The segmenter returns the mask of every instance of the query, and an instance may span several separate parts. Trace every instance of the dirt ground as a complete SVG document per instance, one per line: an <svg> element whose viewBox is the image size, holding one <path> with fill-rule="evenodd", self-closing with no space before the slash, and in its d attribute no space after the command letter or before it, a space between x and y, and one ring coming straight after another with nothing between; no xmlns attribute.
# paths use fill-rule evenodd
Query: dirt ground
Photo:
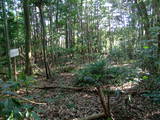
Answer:
<svg viewBox="0 0 160 120"><path fill-rule="evenodd" d="M76 118L83 118L87 116L103 112L102 107L100 103L100 101L96 91L90 92L85 91L81 91L67 90L59 88L51 89L53 88L43 89L39 89L35 88L31 92L33 99L39 102L43 102L47 104L45 105L37 105L35 106L36 110L42 119L43 120L76 120ZM132 96L124 94L122 94L118 97L114 94L110 94L110 104L112 119L117 120L160 120L160 105L154 103L150 101L150 99L144 97L139 94L132 92ZM61 73L60 76L59 76L55 79L46 80L42 78L37 81L39 81L37 86L39 87L50 86L73 86L72 81L74 77L75 76L71 73ZM140 90L141 88L136 87L124 90L126 92L131 91ZM99 120L103 120L102 117L101 119L97 119ZM114 89L114 86L111 87ZM131 100L128 99L131 98Z"/></svg>

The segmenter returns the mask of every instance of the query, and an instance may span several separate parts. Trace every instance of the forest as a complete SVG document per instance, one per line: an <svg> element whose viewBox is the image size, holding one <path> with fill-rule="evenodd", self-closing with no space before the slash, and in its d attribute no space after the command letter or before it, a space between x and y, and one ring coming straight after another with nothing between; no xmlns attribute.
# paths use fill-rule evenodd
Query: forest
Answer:
<svg viewBox="0 0 160 120"><path fill-rule="evenodd" d="M160 120L160 29L160 0L0 0L0 120Z"/></svg>

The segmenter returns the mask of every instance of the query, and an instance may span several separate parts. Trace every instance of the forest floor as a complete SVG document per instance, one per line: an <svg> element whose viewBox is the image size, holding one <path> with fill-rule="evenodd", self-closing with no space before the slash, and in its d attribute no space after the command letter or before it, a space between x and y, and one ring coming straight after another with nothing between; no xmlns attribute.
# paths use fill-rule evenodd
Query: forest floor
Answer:
<svg viewBox="0 0 160 120"><path fill-rule="evenodd" d="M35 105L36 110L42 119L43 120L76 120L76 118L83 118L87 116L103 112L102 109L99 98L96 91L95 92L94 87L92 92L71 90L67 89L62 89L69 86L73 87L73 83L74 75L73 73L61 73L57 78L53 79L46 80L46 79L42 77L36 78L38 79L37 88L32 89L30 92L31 97L36 101L46 103L46 105ZM118 97L114 94L110 95L110 100L111 114L113 119L116 120L160 120L160 105L154 103L149 99L141 95L140 92L145 90L142 88L143 84L142 85L134 86L129 83L127 83L122 87L118 87L127 93L131 93L132 94L131 99L131 101L128 100L130 95L128 94L122 94ZM116 86L110 86L110 88L114 90ZM104 120L102 119L96 119L99 120Z"/></svg>

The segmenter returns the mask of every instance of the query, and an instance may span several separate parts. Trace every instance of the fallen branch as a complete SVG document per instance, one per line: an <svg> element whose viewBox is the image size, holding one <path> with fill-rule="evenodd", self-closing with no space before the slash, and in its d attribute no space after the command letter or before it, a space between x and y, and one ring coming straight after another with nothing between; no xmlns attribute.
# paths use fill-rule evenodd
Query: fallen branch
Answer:
<svg viewBox="0 0 160 120"><path fill-rule="evenodd" d="M91 88L87 87L89 88L85 87L73 87L59 86L46 86L44 87L33 87L36 89L42 89L46 90L55 89L62 89L67 90L78 91L82 92L80 91L91 92L97 92L96 88L94 87Z"/></svg>
<svg viewBox="0 0 160 120"><path fill-rule="evenodd" d="M32 100L30 100L24 97L18 95L14 96L16 97L23 100L32 104L43 105L48 105L46 103L42 103L36 102Z"/></svg>
<svg viewBox="0 0 160 120"><path fill-rule="evenodd" d="M71 120L95 120L96 119L105 117L105 114L103 113L98 113L100 114L96 114L83 118L76 118Z"/></svg>
<svg viewBox="0 0 160 120"><path fill-rule="evenodd" d="M48 105L46 103L42 103L36 102L32 100L26 98L16 94L6 94L3 96L7 96L5 97L9 96L14 98L18 98L32 104L41 105Z"/></svg>
<svg viewBox="0 0 160 120"><path fill-rule="evenodd" d="M59 86L45 86L43 87L34 87L37 89L66 89L77 90L81 90L86 89L88 88L80 87L73 87Z"/></svg>
<svg viewBox="0 0 160 120"><path fill-rule="evenodd" d="M35 74L39 75L43 74L43 70L35 64L32 65L34 69L35 66L36 70L37 70L42 74L37 73Z"/></svg>

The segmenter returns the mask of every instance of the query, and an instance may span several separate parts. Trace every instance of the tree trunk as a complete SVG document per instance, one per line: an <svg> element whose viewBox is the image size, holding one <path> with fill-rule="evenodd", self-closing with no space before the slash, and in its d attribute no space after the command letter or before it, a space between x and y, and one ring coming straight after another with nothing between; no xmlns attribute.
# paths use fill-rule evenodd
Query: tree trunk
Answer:
<svg viewBox="0 0 160 120"><path fill-rule="evenodd" d="M6 10L5 6L5 2L6 1L2 0L2 7L3 11L4 23L4 35L6 43L6 50L8 61L8 72L10 80L12 76L12 70L11 59L9 54L10 48L10 43L8 29L8 23Z"/></svg>
<svg viewBox="0 0 160 120"><path fill-rule="evenodd" d="M152 7L153 11L154 19L153 17L154 20L154 25L159 26L160 28L160 10L159 6L160 4L160 0L153 0L152 3L152 4L153 9ZM157 56L159 60L160 58L160 31L158 31L157 39L158 45ZM157 70L159 74L160 72L160 65L158 65L158 70Z"/></svg>
<svg viewBox="0 0 160 120"><path fill-rule="evenodd" d="M65 30L65 44L66 48L69 48L69 42L68 29L68 24L67 15L66 17Z"/></svg>
<svg viewBox="0 0 160 120"><path fill-rule="evenodd" d="M142 18L143 22L142 24L144 25L145 35L147 40L150 40L151 38L150 31L149 33L150 24L148 15L145 3L144 4L143 0L139 1L139 2L136 0L135 1L135 3L137 7L138 12L140 17ZM151 46L153 44L150 42L148 42L148 46Z"/></svg>
<svg viewBox="0 0 160 120"><path fill-rule="evenodd" d="M23 1L24 17L25 25L25 34L26 32L25 37L25 58L26 56L25 63L25 72L27 75L31 75L32 74L31 59L31 29L30 24L29 11L29 7L28 0L24 0L26 1Z"/></svg>
<svg viewBox="0 0 160 120"><path fill-rule="evenodd" d="M51 76L50 69L48 63L47 62L46 47L47 46L46 35L45 23L43 15L43 8L41 4L38 5L38 6L40 13L40 18L42 33L42 39L43 53L43 58L45 67L46 77L48 80Z"/></svg>

